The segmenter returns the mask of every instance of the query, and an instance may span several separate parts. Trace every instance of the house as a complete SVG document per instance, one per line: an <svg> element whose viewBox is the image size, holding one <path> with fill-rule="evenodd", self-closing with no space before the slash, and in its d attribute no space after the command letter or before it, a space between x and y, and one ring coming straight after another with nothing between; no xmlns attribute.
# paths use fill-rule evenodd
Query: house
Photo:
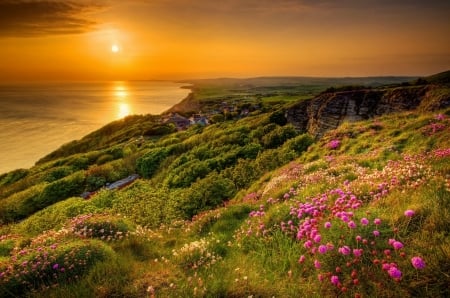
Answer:
<svg viewBox="0 0 450 298"><path fill-rule="evenodd" d="M182 130L186 129L190 124L191 126L191 121L188 119L176 113L172 113L162 122L167 123L173 123L176 127L178 130Z"/></svg>
<svg viewBox="0 0 450 298"><path fill-rule="evenodd" d="M191 122L191 124L199 124L205 126L209 124L207 117L200 114L195 114L189 119Z"/></svg>

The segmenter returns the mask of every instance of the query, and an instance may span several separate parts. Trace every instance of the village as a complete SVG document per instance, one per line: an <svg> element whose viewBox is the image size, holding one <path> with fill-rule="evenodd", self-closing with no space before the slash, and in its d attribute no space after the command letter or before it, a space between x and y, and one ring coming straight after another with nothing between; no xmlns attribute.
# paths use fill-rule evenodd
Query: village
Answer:
<svg viewBox="0 0 450 298"><path fill-rule="evenodd" d="M196 125L206 126L210 124L221 122L227 120L237 119L249 116L252 113L259 111L261 108L259 104L246 103L238 105L235 103L230 104L224 101L217 107L209 111L205 112L200 111L200 112L192 114L190 117L186 117L179 114L175 112L166 114L161 117L161 122L165 124L169 123L173 123L178 131L186 130L191 125Z"/></svg>

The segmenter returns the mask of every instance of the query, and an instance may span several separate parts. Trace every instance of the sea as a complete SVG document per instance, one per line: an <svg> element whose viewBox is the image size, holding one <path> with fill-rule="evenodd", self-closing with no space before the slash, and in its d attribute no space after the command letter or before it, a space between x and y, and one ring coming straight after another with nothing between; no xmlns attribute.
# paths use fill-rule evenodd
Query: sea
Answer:
<svg viewBox="0 0 450 298"><path fill-rule="evenodd" d="M189 94L190 90L184 87L188 84L163 81L114 81L110 82L18 83L0 83L0 174L19 168L28 168L34 165L36 161L55 150L64 144L80 138L112 121L134 114L160 114L182 100Z"/></svg>

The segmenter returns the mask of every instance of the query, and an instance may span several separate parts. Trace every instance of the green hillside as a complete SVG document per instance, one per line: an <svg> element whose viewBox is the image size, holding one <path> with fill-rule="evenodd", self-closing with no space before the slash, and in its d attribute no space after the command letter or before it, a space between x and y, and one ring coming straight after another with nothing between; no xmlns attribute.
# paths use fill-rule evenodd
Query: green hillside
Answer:
<svg viewBox="0 0 450 298"><path fill-rule="evenodd" d="M33 168L16 170L0 176L0 297L247 297L448 297L450 280L450 242L449 235L450 205L450 108L427 112L415 110L383 115L363 121L343 123L318 139L298 130L285 119L284 109L337 85L306 86L284 79L284 85L272 78L259 78L258 85L236 87L236 81L194 82L192 99L211 122L207 126L196 124L177 131L176 125L165 120L168 116L132 116L112 123L80 140L67 144L42 159ZM141 178L122 189L110 190L104 186L137 173ZM435 83L435 92L448 89L447 83ZM80 197L84 191L92 194L87 200ZM187 116L197 111L184 111Z"/></svg>

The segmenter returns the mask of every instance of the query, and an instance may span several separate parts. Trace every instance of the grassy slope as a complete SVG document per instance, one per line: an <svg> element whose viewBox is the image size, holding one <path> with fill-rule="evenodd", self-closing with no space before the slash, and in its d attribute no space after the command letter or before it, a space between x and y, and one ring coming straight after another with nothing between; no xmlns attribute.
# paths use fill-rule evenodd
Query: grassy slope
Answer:
<svg viewBox="0 0 450 298"><path fill-rule="evenodd" d="M289 164L274 171L265 170L262 175L239 189L234 198L221 207L195 215L192 221L176 220L180 205L166 206L167 202L196 194L179 189L173 190L163 181L182 154L166 158L152 180L142 180L123 190L116 192L103 191L89 201L72 198L57 203L36 213L20 223L2 227L0 242L1 292L3 296L28 288L39 290L29 295L37 297L125 296L130 297L191 297L195 295L219 297L259 297L338 296L397 296L448 297L450 247L448 233L450 192L449 109L442 120L434 114L406 113L382 117L359 123L346 123L336 130L329 133ZM264 115L235 122L219 124L204 130L193 130L147 142L138 147L126 147L128 151L103 165L93 164L89 170L106 171L125 158L135 158L159 146L177 145L176 149L191 147L187 154L208 154L200 149L205 142L221 140L245 127L258 127L269 119ZM70 158L63 158L30 170L23 179L39 178L44 182L35 187L45 187L46 168L53 169L54 162L72 166ZM402 271L401 279L393 279L382 268L383 262ZM414 255L425 259L426 267L422 270L415 270L409 261ZM346 246L352 249L362 249L360 257L339 253L338 249ZM223 176L215 176L204 184L199 180L186 189L204 188ZM51 253L42 269L35 269L43 250ZM397 251L389 243L389 238L399 241L405 246ZM324 255L317 252L319 245L328 245L329 250ZM265 149L270 156L288 151ZM334 275L339 278L340 284L332 285L329 278ZM299 228L309 231L308 235L297 237ZM340 143L334 150L328 146L333 139ZM353 212L349 219L344 222L342 212ZM414 216L406 217L403 212L408 209L414 210ZM106 153L100 152L90 159L96 160ZM370 223L364 226L359 222L366 217ZM376 217L382 221L378 226L373 223ZM324 228L325 222L331 222L331 229ZM377 238L372 234L375 229L381 233ZM20 278L27 287L19 288ZM348 227L351 220L356 224L354 228ZM11 272L17 273L19 278L13 279ZM5 265L11 265L12 271L5 270ZM225 152L217 151L215 155L222 156ZM312 240L312 247L305 243ZM299 263L301 255L306 259ZM26 180L21 187L26 189Z"/></svg>

